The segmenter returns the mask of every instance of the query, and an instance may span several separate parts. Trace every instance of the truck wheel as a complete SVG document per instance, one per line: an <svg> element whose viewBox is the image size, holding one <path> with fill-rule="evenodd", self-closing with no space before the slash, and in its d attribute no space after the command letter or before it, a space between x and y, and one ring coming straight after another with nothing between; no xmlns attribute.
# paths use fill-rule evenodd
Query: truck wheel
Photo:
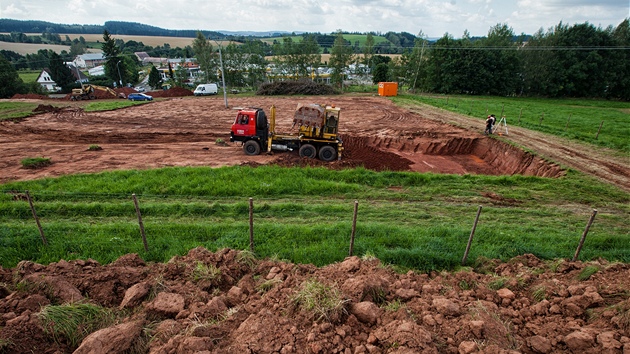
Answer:
<svg viewBox="0 0 630 354"><path fill-rule="evenodd" d="M300 147L299 152L299 157L315 158L316 156L316 149L313 145L309 144L305 144Z"/></svg>
<svg viewBox="0 0 630 354"><path fill-rule="evenodd" d="M334 147L328 145L320 148L319 153L319 159L326 162L330 162L335 160L337 156L337 153Z"/></svg>
<svg viewBox="0 0 630 354"><path fill-rule="evenodd" d="M260 146L258 142L254 140L249 140L243 144L243 149L246 155L256 155L260 154L260 150L261 150Z"/></svg>

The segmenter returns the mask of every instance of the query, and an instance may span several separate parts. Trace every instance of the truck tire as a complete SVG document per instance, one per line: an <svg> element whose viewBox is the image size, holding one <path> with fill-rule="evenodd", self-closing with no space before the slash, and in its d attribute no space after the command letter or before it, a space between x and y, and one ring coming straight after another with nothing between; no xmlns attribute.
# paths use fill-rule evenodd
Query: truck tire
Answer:
<svg viewBox="0 0 630 354"><path fill-rule="evenodd" d="M260 154L261 148L258 142L254 140L249 140L243 144L243 151L244 151L246 155L250 155L251 156Z"/></svg>
<svg viewBox="0 0 630 354"><path fill-rule="evenodd" d="M334 161L337 157L337 153L335 148L329 145L328 145L321 147L319 151L319 159L323 161L328 162Z"/></svg>
<svg viewBox="0 0 630 354"><path fill-rule="evenodd" d="M317 154L317 150L316 149L313 145L309 144L305 144L300 147L299 152L299 157L315 158Z"/></svg>

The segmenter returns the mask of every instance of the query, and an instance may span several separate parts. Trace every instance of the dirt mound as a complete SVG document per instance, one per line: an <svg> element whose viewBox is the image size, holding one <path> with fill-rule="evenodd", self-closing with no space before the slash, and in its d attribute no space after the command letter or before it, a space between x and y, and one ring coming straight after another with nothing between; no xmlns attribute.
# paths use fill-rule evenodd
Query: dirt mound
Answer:
<svg viewBox="0 0 630 354"><path fill-rule="evenodd" d="M44 95L34 94L30 93L28 94L15 94L15 95L10 98L12 99L48 99L48 97Z"/></svg>
<svg viewBox="0 0 630 354"><path fill-rule="evenodd" d="M60 261L46 266L23 261L14 269L0 269L0 349L13 353L42 353L71 352L78 346L77 353L123 351L133 347L136 352L165 353L380 353L472 353L481 350L486 353L579 353L626 353L630 348L630 302L628 293L630 265L558 261L544 262L531 255L521 256L504 263L495 260L479 263L477 270L418 274L411 271L400 275L374 259L364 260L354 257L322 268L269 260L257 260L246 253L225 249L213 253L198 247L185 256L175 257L166 264L147 264L135 254L127 255L108 265L101 265L92 260ZM55 323L44 322L42 315L48 304L89 303L109 309L118 315L118 321L72 344L63 334L55 338L44 330L55 329ZM597 270L589 277L582 276L589 267ZM325 304L318 295L334 301Z"/></svg>
<svg viewBox="0 0 630 354"><path fill-rule="evenodd" d="M50 105L39 104L34 110L33 108L33 112L40 113L50 112L57 113L61 111L62 110L61 108Z"/></svg>
<svg viewBox="0 0 630 354"><path fill-rule="evenodd" d="M158 97L178 97L193 96L193 92L191 90L179 87L174 87L167 90L156 91L152 91L148 94L155 98Z"/></svg>
<svg viewBox="0 0 630 354"><path fill-rule="evenodd" d="M256 92L257 95L331 95L336 94L335 90L330 86L325 84L316 83L310 80L301 80L297 81L282 81L262 84Z"/></svg>

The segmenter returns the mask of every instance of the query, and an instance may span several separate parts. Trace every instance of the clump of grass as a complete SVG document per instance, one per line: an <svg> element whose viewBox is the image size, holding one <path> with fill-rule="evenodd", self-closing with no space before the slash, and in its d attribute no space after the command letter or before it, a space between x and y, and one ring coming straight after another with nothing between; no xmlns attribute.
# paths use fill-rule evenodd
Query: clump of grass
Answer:
<svg viewBox="0 0 630 354"><path fill-rule="evenodd" d="M102 146L101 148L98 144L92 144L88 147L88 151L98 151L102 150Z"/></svg>
<svg viewBox="0 0 630 354"><path fill-rule="evenodd" d="M275 278L267 280L266 281L260 284L256 287L257 291L261 294L263 294L267 292L277 285L277 284L282 283L282 280Z"/></svg>
<svg viewBox="0 0 630 354"><path fill-rule="evenodd" d="M328 286L316 280L309 280L302 284L301 288L292 300L295 306L304 308L305 310L313 312L313 319L316 321L324 320L330 322L336 322L340 320L343 315L348 312L345 307L348 301L342 297L340 290L334 287Z"/></svg>
<svg viewBox="0 0 630 354"><path fill-rule="evenodd" d="M256 257L254 253L248 250L243 250L238 253L238 254L236 259L239 264L243 264L247 265L251 270L252 267L253 269L256 264Z"/></svg>
<svg viewBox="0 0 630 354"><path fill-rule="evenodd" d="M25 158L21 160L21 163L24 168L31 169L37 169L41 168L46 167L52 164L52 162L50 158L39 157L35 157L33 158Z"/></svg>
<svg viewBox="0 0 630 354"><path fill-rule="evenodd" d="M372 261L377 260L377 258L372 251L368 251L360 258L364 261Z"/></svg>
<svg viewBox="0 0 630 354"><path fill-rule="evenodd" d="M72 303L74 304L54 305L45 306L39 314L44 330L53 337L55 341L59 343L63 340L67 341L72 347L76 348L86 336L93 332L111 325L116 322L116 314L109 309L87 303Z"/></svg>
<svg viewBox="0 0 630 354"><path fill-rule="evenodd" d="M587 280L594 274L598 272L600 268L594 265L590 265L586 267L578 274L578 280L583 281Z"/></svg>
<svg viewBox="0 0 630 354"><path fill-rule="evenodd" d="M384 288L380 286L368 286L363 292L362 297L362 301L367 301L365 300L371 301L378 305L383 305L386 301L386 292Z"/></svg>
<svg viewBox="0 0 630 354"><path fill-rule="evenodd" d="M458 284L458 285L461 290L471 290L477 288L477 282L473 280L473 281L468 282L467 280L463 279Z"/></svg>
<svg viewBox="0 0 630 354"><path fill-rule="evenodd" d="M13 344L11 340L9 339L0 338L0 352L4 352L7 349Z"/></svg>
<svg viewBox="0 0 630 354"><path fill-rule="evenodd" d="M192 272L191 277L194 282L204 281L208 281L212 283L217 280L221 273L220 269L215 266L211 264L207 265L200 261L197 261L195 267Z"/></svg>
<svg viewBox="0 0 630 354"><path fill-rule="evenodd" d="M534 301L539 302L545 299L546 299L546 287L543 285L542 285L535 287L532 291L532 297Z"/></svg>
<svg viewBox="0 0 630 354"><path fill-rule="evenodd" d="M215 142L217 144L215 145L223 146L227 146L227 144L223 139L219 138L217 138Z"/></svg>
<svg viewBox="0 0 630 354"><path fill-rule="evenodd" d="M506 287L507 282L508 284L509 278L505 277L498 277L488 283L488 288L494 290L498 290Z"/></svg>
<svg viewBox="0 0 630 354"><path fill-rule="evenodd" d="M395 312L399 310L400 308L405 307L405 304L403 303L398 299L396 299L396 300L386 303L382 308L389 312Z"/></svg>

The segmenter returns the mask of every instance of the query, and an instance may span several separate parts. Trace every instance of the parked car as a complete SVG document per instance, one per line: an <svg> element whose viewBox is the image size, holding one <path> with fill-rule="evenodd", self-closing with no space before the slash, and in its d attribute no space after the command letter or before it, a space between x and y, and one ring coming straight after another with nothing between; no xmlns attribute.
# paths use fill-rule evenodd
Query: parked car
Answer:
<svg viewBox="0 0 630 354"><path fill-rule="evenodd" d="M146 91L146 89L144 87L140 86L134 88L135 90L136 91L141 93Z"/></svg>
<svg viewBox="0 0 630 354"><path fill-rule="evenodd" d="M149 101L153 100L153 97L149 95L142 93L131 93L129 94L128 94L127 98L132 101Z"/></svg>

